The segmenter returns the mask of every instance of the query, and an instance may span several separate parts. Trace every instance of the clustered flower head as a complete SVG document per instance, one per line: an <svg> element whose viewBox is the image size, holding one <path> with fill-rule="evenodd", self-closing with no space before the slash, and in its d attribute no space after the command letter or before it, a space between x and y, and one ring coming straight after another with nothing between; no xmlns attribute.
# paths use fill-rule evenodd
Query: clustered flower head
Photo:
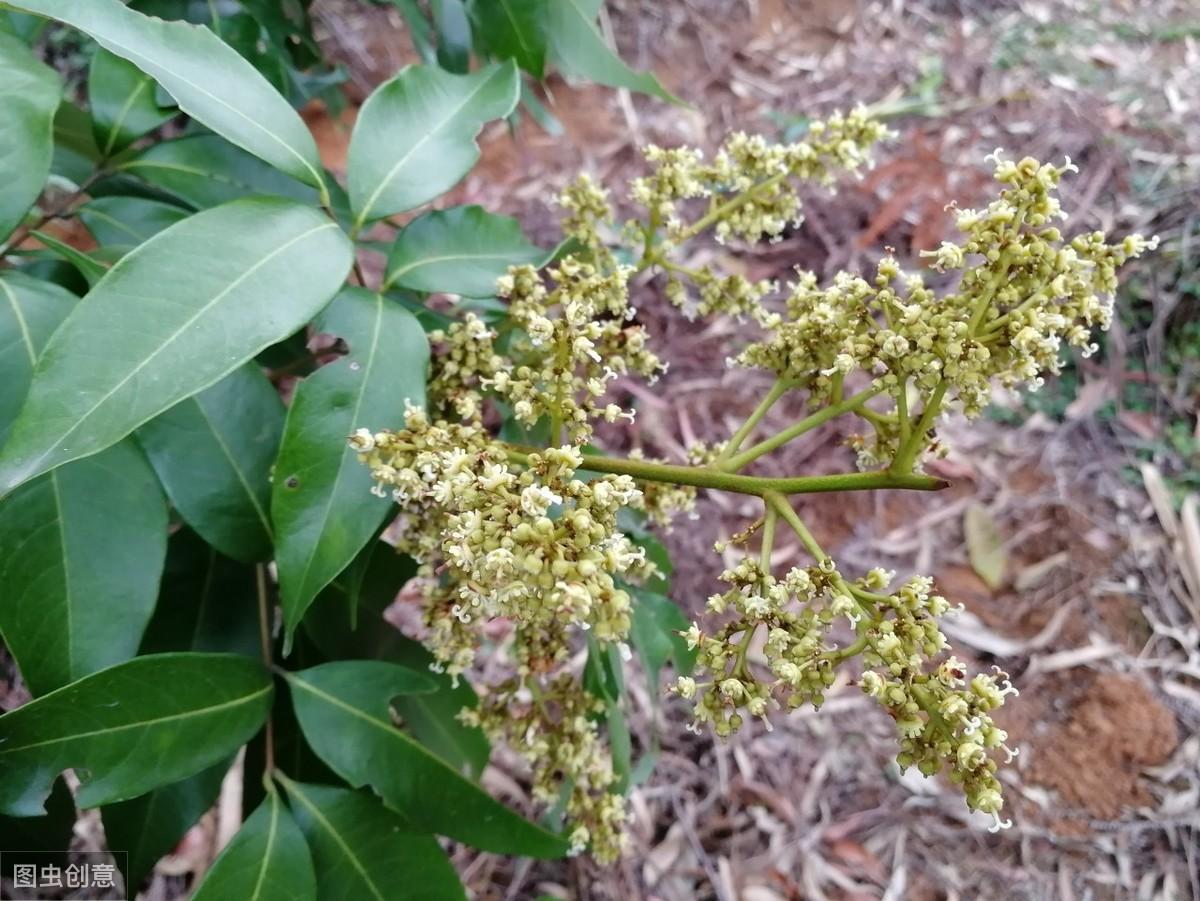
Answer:
<svg viewBox="0 0 1200 901"><path fill-rule="evenodd" d="M572 650L571 633L586 632L602 643L624 642L629 633L631 600L619 579L639 580L653 571L644 554L616 525L619 510L638 504L641 492L629 476L603 475L585 481L575 476L583 457L574 445L547 449L512 466L504 449L479 426L430 421L422 409L409 406L402 431L357 431L349 440L383 493L389 490L407 523L397 547L419 560L430 585L425 613L430 648L440 667L456 677L472 665L480 638L473 624L505 619L516 628L517 679L493 691L487 703L497 709L515 702L521 685L562 665ZM544 705L533 708L542 720L521 723L499 716L486 718L486 724L518 746L536 732L535 750L553 744L554 755L534 755L539 781L547 793L553 781L571 781L575 820L596 847L617 847L615 801L607 795L612 768L584 713L568 709L560 702L555 713Z"/></svg>
<svg viewBox="0 0 1200 901"><path fill-rule="evenodd" d="M952 781L962 786L969 808L994 815L996 825L1003 802L992 750L1015 754L1003 744L1008 735L994 725L989 714L1014 690L1005 676L976 675L966 686L962 664L952 657L939 664L932 662L948 646L937 620L951 609L945 598L932 593L932 579L914 576L889 595L878 593L889 585L894 574L877 569L850 585L827 556L809 568L794 567L780 580L749 556L721 575L730 589L709 599L708 610L715 615L734 614L728 622L708 635L695 623L686 635L689 646L698 651L696 676L680 677L673 688L680 696L694 700L694 729L709 725L718 737L727 738L743 726L749 716L765 719L773 707L821 706L826 690L834 683L838 666L857 655L869 669L860 678L861 689L879 701L896 721L901 750L897 760L902 767L915 766L928 776L947 768ZM841 620L848 624L853 638L838 645L834 626ZM749 654L756 637L761 641L762 668L754 665Z"/></svg>
<svg viewBox="0 0 1200 901"><path fill-rule="evenodd" d="M533 796L547 806L558 802L563 790L561 774L570 774L565 812L572 826L569 836L572 853L579 853L590 846L595 857L605 861L615 860L626 845L625 822L628 816L622 795L614 791L616 780L611 759L598 732L596 721L604 709L604 702L584 691L571 675L564 672L551 679L534 694L514 678L486 696L478 708L465 710L460 718L468 724L482 727L489 735L502 737L531 764L534 773Z"/></svg>
<svg viewBox="0 0 1200 901"><path fill-rule="evenodd" d="M814 274L800 271L781 298L778 285L707 265L691 269L670 261L671 250L705 233L718 242L774 240L800 218L799 183L824 184L869 164L872 145L887 134L883 126L858 112L812 123L804 141L782 144L738 133L709 162L694 148L647 148L648 175L632 181L622 198L641 212L619 229L607 189L584 175L558 197L568 242L551 268L515 266L496 285L507 315L486 320L470 311L429 336L435 350L428 386L428 411L410 406L398 431L358 430L349 440L384 495L400 506L399 550L421 561L428 643L439 667L456 677L472 667L487 628L510 672L461 717L520 752L530 764L536 798L548 804L564 801L573 847L612 861L624 846L625 807L603 735L606 703L589 692L579 670L583 635L604 649L624 648L634 610L631 588L654 570L618 522L625 508L662 527L694 506L696 484L709 485L793 436L739 450L762 414L757 412L727 443L689 447L687 463L706 479L678 485L681 467L660 467L633 453L608 475L587 446L598 422L634 421L634 412L612 399L614 380L633 375L653 382L664 370L628 297L636 274L661 270L668 298L691 315L725 314L751 319L764 334L729 362L770 371L779 379L763 410L786 391L802 391L813 410L855 415L870 424L874 435L852 437L860 468L909 477L923 455L938 447L932 426L945 401L977 416L993 384L1037 386L1045 373L1057 373L1063 343L1091 352L1091 329L1109 324L1117 267L1155 245L1135 235L1110 245L1099 232L1066 239L1056 223L1064 217L1054 193L1066 167L994 159L1002 192L985 210L958 213L962 239L929 253L934 271L958 274L957 284L939 292L886 255L869 278L841 273L823 287ZM857 681L897 722L900 764L931 774L944 770L963 791L969 806L1003 820L997 756L1012 753L990 716L1014 690L1003 672L968 676L949 650L938 621L951 607L922 576L889 589L894 575L878 568L851 582L819 547L781 495L763 490L765 517L734 540L743 545L762 527L763 553L740 560L721 575L727 589L709 599L710 628L694 623L685 638L698 657L695 676L680 676L673 690L694 702L694 724L727 738L755 717L767 724L772 709L821 704L840 667L858 657L864 670ZM777 578L770 564L776 514L791 523L812 561ZM549 433L545 449L503 444L492 435L501 415L530 435Z"/></svg>
<svg viewBox="0 0 1200 901"><path fill-rule="evenodd" d="M1093 353L1092 329L1109 327L1118 266L1157 244L1136 234L1110 245L1099 231L1066 239L1055 222L1066 218L1055 193L1062 175L1076 168L1068 164L1058 167L1027 158L1013 164L996 153L995 177L1005 188L984 211L959 211L956 222L964 237L960 244L945 242L927 255L938 272L962 272L956 289L938 295L919 273L903 275L896 260L888 255L878 265L873 280L841 272L824 288L813 273L801 272L789 288L784 316L774 316L765 309L750 314L769 331L765 339L750 345L732 361L735 366L765 369L808 391L812 403L829 400L852 371L863 370L886 397L912 391L956 402L968 417L976 417L989 402L992 384L1037 389L1046 374L1059 374L1063 343ZM870 416L876 435L860 445L860 462L866 468L890 461L900 445L897 413L889 411Z"/></svg>
<svg viewBox="0 0 1200 901"><path fill-rule="evenodd" d="M602 403L612 380L631 373L653 381L667 368L649 348L646 328L630 322L635 312L628 302L628 279L633 270L626 267L602 268L570 255L548 270L549 288L531 266L513 268L498 284L498 294L509 302L509 317L517 328L508 350L515 367L498 371L480 383L510 404L516 420L531 427L544 417L566 429L567 437L579 445L591 438L593 421L633 420L634 414L613 402Z"/></svg>

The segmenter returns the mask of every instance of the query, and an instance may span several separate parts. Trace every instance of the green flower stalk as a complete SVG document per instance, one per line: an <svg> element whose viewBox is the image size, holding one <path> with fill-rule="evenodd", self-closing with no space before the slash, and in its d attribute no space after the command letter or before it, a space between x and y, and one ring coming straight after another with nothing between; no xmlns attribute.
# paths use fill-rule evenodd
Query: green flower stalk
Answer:
<svg viewBox="0 0 1200 901"><path fill-rule="evenodd" d="M622 509L638 510L659 526L692 509L699 488L759 496L763 515L734 541L759 546L720 576L726 589L708 600L708 618L685 633L699 660L695 676L679 678L672 690L694 704L694 726L726 739L755 717L769 727L773 711L821 703L839 668L858 659L858 685L896 721L900 766L948 774L972 808L1005 825L998 756L1015 755L991 716L1015 690L1004 672L970 675L952 655L938 621L953 608L924 575L901 581L878 567L857 577L842 572L799 517L788 497L809 492L882 489L935 490L946 483L919 470L924 459L946 453L936 425L948 409L978 417L996 385L1035 389L1059 368L1063 344L1091 353L1094 329L1109 326L1118 267L1156 245L1136 235L1109 245L1100 232L1065 238L1056 188L1072 167L991 156L1001 193L986 209L958 212L961 239L928 254L933 270L959 275L953 287L939 291L886 255L869 278L840 272L827 286L803 271L787 286L673 262L673 251L704 234L721 243L774 240L801 218L798 184L832 185L839 174L861 170L886 130L858 112L814 123L806 140L783 145L737 133L709 163L693 148L647 148L648 174L629 183L626 200L640 215L618 225L607 190L584 175L559 198L573 250L544 271L514 266L496 288L508 304L505 321L492 327L471 312L431 337L436 349L427 411L411 408L397 431L358 430L350 440L382 492L395 498L404 522L399 548L421 561L430 645L440 667L456 675L472 667L485 624L508 624L511 678L486 690L480 708L463 716L522 753L532 766L536 796L548 804L565 797L573 847L612 861L623 849L625 809L596 717L603 707L585 690L576 660L582 636L626 651L632 603L628 588L654 571L617 522ZM751 320L760 334L726 364L771 372L775 383L743 425L721 446L692 448L684 464L603 456L587 448L596 422L634 419L610 394L614 381L635 376L653 383L666 369L630 302L631 279L645 271L661 277L667 297L691 316L729 315ZM758 477L742 472L752 462L838 417L861 423L850 441L859 470L824 476ZM498 401L524 426L549 428L545 448L505 444L484 425ZM780 432L754 440L768 411L789 393L804 396L808 413ZM772 562L779 530L794 531L810 560L781 574Z"/></svg>

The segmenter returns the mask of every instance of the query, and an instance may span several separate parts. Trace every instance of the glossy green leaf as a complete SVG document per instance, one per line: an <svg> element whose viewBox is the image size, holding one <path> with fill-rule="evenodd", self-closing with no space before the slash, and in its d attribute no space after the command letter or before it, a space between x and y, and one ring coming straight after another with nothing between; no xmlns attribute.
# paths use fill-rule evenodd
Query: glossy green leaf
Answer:
<svg viewBox="0 0 1200 901"><path fill-rule="evenodd" d="M222 852L192 897L192 901L306 901L318 897L312 859L304 836L277 792L271 790ZM392 874L394 881L407 881L407 874L399 870Z"/></svg>
<svg viewBox="0 0 1200 901"><path fill-rule="evenodd" d="M679 102L677 98L663 87L653 74L631 70L603 38L595 23L603 0L552 0L544 6L544 23L551 55L562 72L612 87L625 88L658 97L671 102Z"/></svg>
<svg viewBox="0 0 1200 901"><path fill-rule="evenodd" d="M50 336L78 302L78 297L57 285L9 269L0 272L0 383L4 386L0 393L0 446L6 439L10 428L24 400L36 361Z"/></svg>
<svg viewBox="0 0 1200 901"><path fill-rule="evenodd" d="M521 68L539 80L543 75L546 55L545 8L555 0L471 0L469 10L478 40L490 56L499 59L514 59Z"/></svg>
<svg viewBox="0 0 1200 901"><path fill-rule="evenodd" d="M472 38L471 33L471 26L462 0L430 0L436 30L438 35L437 58L439 65L445 70L459 74L469 71Z"/></svg>
<svg viewBox="0 0 1200 901"><path fill-rule="evenodd" d="M216 802L230 761L225 760L187 778L135 798L103 807L101 815L108 846L128 853L127 884L135 889L140 886L162 856L172 850L183 836Z"/></svg>
<svg viewBox="0 0 1200 901"><path fill-rule="evenodd" d="M131 62L100 48L93 56L88 78L88 101L91 112L94 138L102 157L107 158L129 146L138 138L172 118L178 111L171 107L160 106L155 100L155 86L152 78Z"/></svg>
<svg viewBox="0 0 1200 901"><path fill-rule="evenodd" d="M100 159L100 152L93 137L90 114L65 99L59 105L54 117L53 128L54 145L51 172L77 185L82 185L94 172Z"/></svg>
<svg viewBox="0 0 1200 901"><path fill-rule="evenodd" d="M489 213L479 206L465 206L426 213L407 225L397 236L388 259L386 286L399 285L416 291L452 293L475 298L495 296L497 280L513 265L529 264L540 267L553 255L531 244L524 235L516 219Z"/></svg>
<svg viewBox="0 0 1200 901"><path fill-rule="evenodd" d="M0 200L0 241L4 240L22 220L27 210L37 199L49 174L52 156L52 134L54 115L62 94L61 81L54 71L40 62L29 48L17 37L0 31L0 122L4 123L0 131Z"/></svg>
<svg viewBox="0 0 1200 901"><path fill-rule="evenodd" d="M434 837L409 830L405 821L367 793L283 779L292 809L311 850L316 874L317 896L325 901L448 901L467 897L455 871Z"/></svg>
<svg viewBox="0 0 1200 901"><path fill-rule="evenodd" d="M146 198L113 196L95 198L82 206L77 214L99 245L137 246L162 231L191 215L190 211L174 205Z"/></svg>
<svg viewBox="0 0 1200 901"><path fill-rule="evenodd" d="M433 684L420 673L396 665L375 661L330 663L287 676L293 702L303 733L315 753L354 788L370 785L389 807L401 814L413 828L443 834L490 852L555 858L566 851L563 839L525 820L487 794L479 785L465 778L391 723L388 701L400 694L433 689Z"/></svg>
<svg viewBox="0 0 1200 901"><path fill-rule="evenodd" d="M89 287L93 287L107 274L109 266L99 258L62 241L54 236L42 231L34 230L30 234L54 254L76 268L85 279Z"/></svg>
<svg viewBox="0 0 1200 901"><path fill-rule="evenodd" d="M186 526L170 536L155 613L146 628L139 651L144 654L178 651L201 651L238 653L253 657L262 656L257 611L257 590L255 568L223 556Z"/></svg>
<svg viewBox="0 0 1200 901"><path fill-rule="evenodd" d="M454 75L432 66L409 66L373 92L361 109L353 131L348 156L349 195L357 226L416 207L447 191L469 171L481 153L474 139L486 122L509 115L519 97L519 79L516 66L509 63L492 65L468 75Z"/></svg>
<svg viewBox="0 0 1200 901"><path fill-rule="evenodd" d="M279 446L286 412L277 392L255 363L243 365L212 386L175 405L138 429L137 437L180 516L220 552L235 559L250 562L271 556L271 526L268 514L271 489L271 471Z"/></svg>
<svg viewBox="0 0 1200 901"><path fill-rule="evenodd" d="M138 177L197 209L204 209L251 195L262 194L284 197L311 205L317 203L317 194L313 189L281 173L259 159L215 135L203 134L156 143L118 166L116 171Z"/></svg>
<svg viewBox="0 0 1200 901"><path fill-rule="evenodd" d="M220 135L290 175L317 188L324 187L316 145L305 124L288 102L243 58L206 27L150 18L126 7L120 0L89 0L85 3L66 3L61 0L13 0L11 6L57 19L88 34L107 50L131 62L165 88L185 112Z"/></svg>
<svg viewBox="0 0 1200 901"><path fill-rule="evenodd" d="M41 18L26 14L7 11L0 9L0 31L17 37L27 44L32 44L43 30L47 23Z"/></svg>
<svg viewBox="0 0 1200 901"><path fill-rule="evenodd" d="M696 651L688 648L686 639L680 633L687 631L691 624L681 610L666 596L650 590L633 588L634 602L632 614L631 641L642 658L650 678L652 689L656 689L658 676L663 666L670 660L679 675L690 675L695 663Z"/></svg>
<svg viewBox="0 0 1200 901"><path fill-rule="evenodd" d="M74 768L82 781L75 799L82 809L125 800L191 775L233 754L264 722L272 690L270 676L259 662L235 655L207 654L167 654L139 657L94 674L0 716L0 813L18 816L39 816L54 779L64 769Z"/></svg>
<svg viewBox="0 0 1200 901"><path fill-rule="evenodd" d="M271 344L295 332L324 305L343 280L351 264L351 246L336 225L316 211L279 199L256 197L197 214L160 233L121 259L54 333L38 360L27 401L0 456L0 494L60 464L92 454L118 441L154 416L215 382Z"/></svg>
<svg viewBox="0 0 1200 901"><path fill-rule="evenodd" d="M276 554L285 623L290 637L316 594L346 568L375 532L390 509L390 501L373 495L370 475L345 440L359 427L382 428L402 422L406 402L422 406L429 343L414 316L395 304L357 287L344 290L319 318L317 330L340 337L350 350L345 356L317 370L297 386L289 412L274 475L271 512L276 534Z"/></svg>
<svg viewBox="0 0 1200 901"><path fill-rule="evenodd" d="M0 631L34 695L40 695L134 655L154 608L166 547L167 509L155 476L137 446L126 440L101 453L53 471L25 485L0 502Z"/></svg>

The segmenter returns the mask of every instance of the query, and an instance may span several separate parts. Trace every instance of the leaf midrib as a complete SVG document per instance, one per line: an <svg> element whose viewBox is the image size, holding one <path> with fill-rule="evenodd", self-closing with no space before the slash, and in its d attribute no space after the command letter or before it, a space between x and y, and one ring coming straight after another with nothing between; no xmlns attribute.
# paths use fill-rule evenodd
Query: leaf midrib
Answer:
<svg viewBox="0 0 1200 901"><path fill-rule="evenodd" d="M314 803L308 799L295 783L289 782L288 786L293 796L300 800L319 824L333 839L369 888L378 901L385 901L385 899L358 857L345 842L337 831Z"/></svg>
<svg viewBox="0 0 1200 901"><path fill-rule="evenodd" d="M433 265L440 263L470 260L485 260L497 259L512 260L521 253L518 251L505 253L479 253L457 254L425 257L401 267L388 274L387 281L384 285L385 289L391 286L398 278L406 273L424 266Z"/></svg>
<svg viewBox="0 0 1200 901"><path fill-rule="evenodd" d="M246 494L256 513L269 541L273 534L268 517L245 474L239 466L236 457L232 452L198 396L193 396L192 400L209 429L223 454L227 459L231 468Z"/></svg>
<svg viewBox="0 0 1200 901"><path fill-rule="evenodd" d="M142 729L165 723L209 714L251 703L271 691L272 686L268 685L252 693L218 704L179 713L87 732L76 733L16 747L0 747L0 758L6 755L102 735L109 735L135 729Z"/></svg>
<svg viewBox="0 0 1200 901"><path fill-rule="evenodd" d="M356 427L364 398L366 394L375 362L382 328L383 310L383 299L381 294L375 294L374 298L376 307L369 352L366 360L360 385L361 389L357 394L351 420L350 429ZM341 479L347 468L345 459L350 448L345 448L338 462L338 468L326 497L324 508L320 518L320 535L325 535L325 525L328 520ZM307 557L299 579L298 585L302 596L306 591L309 573L316 555L317 548L315 547Z"/></svg>
<svg viewBox="0 0 1200 901"><path fill-rule="evenodd" d="M328 222L311 229L291 239L265 256L231 282L173 332L111 389L76 419L75 423L43 452L25 467L26 472L33 471L87 421L94 415L96 411L168 348L197 321L219 303L243 282L277 256L294 245L323 230L338 227L336 223Z"/></svg>
<svg viewBox="0 0 1200 901"><path fill-rule="evenodd" d="M266 846L262 855L262 862L251 898L254 901L260 897L260 892L264 883L266 875L270 868L270 858L274 845L279 817L280 802L273 790L270 795L270 820Z"/></svg>
<svg viewBox="0 0 1200 901"><path fill-rule="evenodd" d="M456 118L474 97L487 86L491 84L495 76L505 71L503 66L484 79L458 104L432 128L425 132L391 168L370 196L355 220L354 226L356 230L360 230L365 222L369 220L371 211L382 193L402 166L422 147Z"/></svg>
<svg viewBox="0 0 1200 901"><path fill-rule="evenodd" d="M270 130L243 112L167 66L153 61L137 51L122 44L109 35L103 39L111 45L140 60L146 65L164 72L212 100L240 118L276 143L299 161L302 166L315 178L318 185L323 185L323 180L319 173L308 160L287 142ZM96 32L103 31L102 27L91 32L97 40L101 40ZM189 114L194 115L181 104L180 108Z"/></svg>

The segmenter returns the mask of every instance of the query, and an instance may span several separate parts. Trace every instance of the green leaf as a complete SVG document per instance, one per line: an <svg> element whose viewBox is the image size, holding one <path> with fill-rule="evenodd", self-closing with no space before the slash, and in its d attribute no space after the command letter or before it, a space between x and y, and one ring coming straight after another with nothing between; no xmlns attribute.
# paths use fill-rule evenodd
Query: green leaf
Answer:
<svg viewBox="0 0 1200 901"><path fill-rule="evenodd" d="M533 245L525 237L516 219L489 213L479 206L466 206L426 213L407 225L396 237L388 261L385 288L397 285L422 292L446 292L474 298L495 296L497 280L513 265L530 264L541 268L553 254Z"/></svg>
<svg viewBox="0 0 1200 901"><path fill-rule="evenodd" d="M271 528L268 512L271 489L271 471L279 446L286 414L276 390L255 363L243 365L212 386L170 408L140 428L136 434L175 508L186 522L224 555L247 562L265 559L271 555Z"/></svg>
<svg viewBox="0 0 1200 901"><path fill-rule="evenodd" d="M996 590L1004 583L1008 560L1004 539L994 519L986 507L978 503L973 503L965 510L963 522L964 533L970 564L980 578L989 588Z"/></svg>
<svg viewBox="0 0 1200 901"><path fill-rule="evenodd" d="M0 495L43 472L113 444L162 411L210 385L272 343L293 333L325 304L343 280L351 264L351 246L336 225L316 211L279 199L256 197L197 214L160 233L121 259L56 330L38 361L27 401L0 456Z"/></svg>
<svg viewBox="0 0 1200 901"><path fill-rule="evenodd" d="M192 901L304 901L317 898L317 886L311 857L303 835L276 790L271 791L222 852L192 897ZM392 874L393 880L407 881L407 873L399 869Z"/></svg>
<svg viewBox="0 0 1200 901"><path fill-rule="evenodd" d="M107 274L109 267L99 259L88 253L81 251L51 235L42 231L34 230L30 234L49 249L53 253L75 267L84 277L89 287L93 287Z"/></svg>
<svg viewBox="0 0 1200 901"><path fill-rule="evenodd" d="M0 136L0 234L1 242L19 225L28 209L37 199L49 174L53 147L52 134L54 115L63 93L60 79L53 70L41 63L22 40L0 31L0 122L4 123Z"/></svg>
<svg viewBox="0 0 1200 901"><path fill-rule="evenodd" d="M4 441L25 397L37 358L52 333L76 305L78 298L70 292L54 284L9 270L0 271L0 383L5 387L0 393L0 446Z"/></svg>
<svg viewBox="0 0 1200 901"><path fill-rule="evenodd" d="M0 502L0 630L33 694L40 695L134 655L154 608L166 547L167 510L162 493L146 460L133 442L127 441L34 480Z"/></svg>
<svg viewBox="0 0 1200 901"><path fill-rule="evenodd" d="M562 72L612 87L625 88L658 97L671 102L681 102L663 87L653 74L631 70L609 46L595 24L603 0L553 0L546 3L544 9L544 21L551 55Z"/></svg>
<svg viewBox="0 0 1200 901"><path fill-rule="evenodd" d="M521 818L393 725L389 714L389 701L397 695L434 686L419 673L389 663L360 661L327 664L286 676L303 733L316 754L353 787L370 785L389 807L401 814L414 828L443 834L487 851L547 858L560 856L567 849L563 839Z"/></svg>
<svg viewBox="0 0 1200 901"><path fill-rule="evenodd" d="M93 174L100 159L100 153L93 136L90 115L69 101L65 100L60 103L54 116L53 127L54 148L51 172L66 179L77 186L83 184Z"/></svg>
<svg viewBox="0 0 1200 901"><path fill-rule="evenodd" d="M642 588L629 588L634 599L630 639L644 662L651 684L652 692L657 689L659 673L668 660L672 661L678 675L690 675L695 663L697 651L688 649L686 641L680 633L685 631L692 625L681 610L667 596Z"/></svg>
<svg viewBox="0 0 1200 901"><path fill-rule="evenodd" d="M127 885L136 890L162 856L172 850L188 830L215 804L231 761L225 760L192 776L139 797L109 805L102 809L101 815L108 846L128 853Z"/></svg>
<svg viewBox="0 0 1200 901"><path fill-rule="evenodd" d="M75 799L81 808L89 808L132 798L200 771L233 754L264 722L272 691L270 676L257 661L234 655L206 654L170 654L140 657L88 676L0 717L0 813L16 816L39 816L54 779L64 769L74 768L82 781Z"/></svg>
<svg viewBox="0 0 1200 901"><path fill-rule="evenodd" d="M438 34L437 55L438 64L444 69L457 74L465 73L469 70L471 46L471 27L462 0L432 0L431 5L436 29Z"/></svg>
<svg viewBox="0 0 1200 901"><path fill-rule="evenodd" d="M390 501L372 495L370 473L345 440L358 427L381 428L401 422L406 401L422 406L429 345L422 328L410 312L358 287L344 290L320 317L317 330L340 337L349 347L348 355L319 369L298 385L289 411L274 477L271 512L276 532L276 554L284 617L289 639L314 597L348 565L369 540L390 510Z"/></svg>
<svg viewBox="0 0 1200 901"><path fill-rule="evenodd" d="M146 198L114 196L93 198L78 210L79 217L92 235L100 245L137 246L162 231L191 215L190 211L174 205Z"/></svg>
<svg viewBox="0 0 1200 901"><path fill-rule="evenodd" d="M410 898L425 901L448 901L467 897L455 871L434 837L410 831L405 821L369 794L326 786L299 783L281 777L296 818L311 850L316 874L316 897L337 901L405 901Z"/></svg>
<svg viewBox="0 0 1200 901"><path fill-rule="evenodd" d="M357 229L372 221L417 207L448 190L468 172L480 156L475 137L486 122L509 115L519 96L519 80L515 64L495 64L468 75L454 75L432 66L409 66L373 92L361 108L352 136L348 156L349 195Z"/></svg>
<svg viewBox="0 0 1200 901"><path fill-rule="evenodd" d="M478 40L489 55L497 59L514 59L521 68L537 79L541 79L544 72L546 49L546 40L544 20L545 10L554 0L471 0L469 8Z"/></svg>
<svg viewBox="0 0 1200 901"><path fill-rule="evenodd" d="M223 556L186 526L170 536L157 606L143 637L139 653L146 654L174 651L218 651L262 657L257 612L257 587L254 567Z"/></svg>
<svg viewBox="0 0 1200 901"><path fill-rule="evenodd" d="M263 194L284 197L314 206L318 200L316 192L275 169L216 135L205 134L175 139L155 144L119 165L116 171L135 175L197 209L204 209L251 195Z"/></svg>
<svg viewBox="0 0 1200 901"><path fill-rule="evenodd" d="M107 158L129 146L138 138L167 121L179 112L175 108L159 106L155 98L155 87L152 78L132 63L103 49L98 49L93 57L88 78L88 99L91 112L94 138L102 157Z"/></svg>
<svg viewBox="0 0 1200 901"><path fill-rule="evenodd" d="M131 62L165 88L187 114L230 141L286 173L323 191L324 187L316 145L305 124L288 102L244 59L206 27L150 18L128 8L119 0L96 0L67 4L59 0L14 0L10 6L55 18L88 34L107 50Z"/></svg>
<svg viewBox="0 0 1200 901"><path fill-rule="evenodd" d="M418 642L406 637L382 615L417 569L414 561L382 541L373 541L357 556L351 566L320 593L305 616L304 631L327 659L379 659L397 663L422 673L437 685L436 692L398 696L393 704L405 727L421 742L458 771L477 779L490 757L490 745L481 728L465 726L457 717L462 709L476 706L479 700L466 679L452 680L447 674L430 671L433 656ZM353 607L355 594L361 610L356 617Z"/></svg>

